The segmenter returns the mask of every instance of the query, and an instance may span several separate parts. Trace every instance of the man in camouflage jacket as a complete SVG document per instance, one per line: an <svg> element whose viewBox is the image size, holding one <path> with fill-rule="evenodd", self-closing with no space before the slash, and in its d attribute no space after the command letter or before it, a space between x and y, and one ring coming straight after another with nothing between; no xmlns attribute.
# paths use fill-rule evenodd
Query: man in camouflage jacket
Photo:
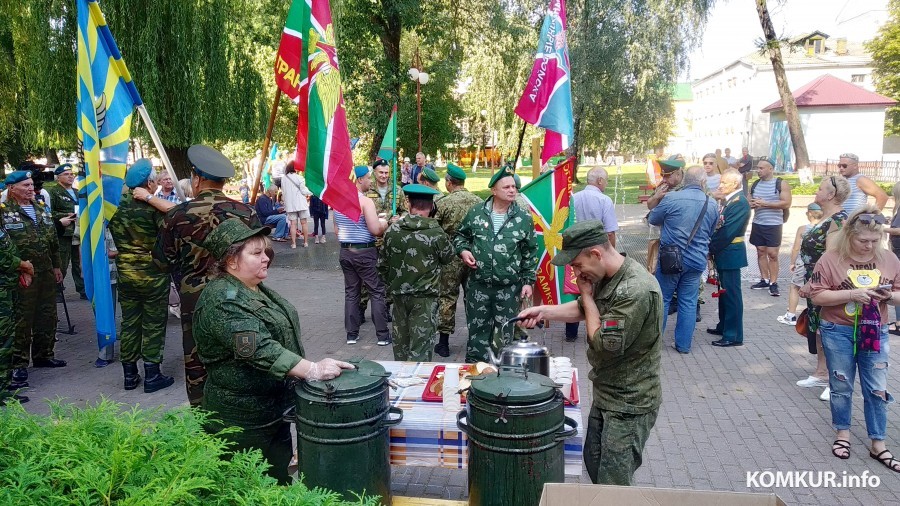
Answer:
<svg viewBox="0 0 900 506"><path fill-rule="evenodd" d="M76 290L82 297L86 299L81 267L80 245L74 239L74 235L77 218L76 213L77 197L73 188L73 183L75 178L71 164L61 164L54 171L56 178L55 184L48 184L44 186L50 197L50 206L59 245L60 267L64 279L71 262L72 274Z"/></svg>
<svg viewBox="0 0 900 506"><path fill-rule="evenodd" d="M385 219L390 219L393 214L394 189L390 179L390 167L387 161L383 159L377 159L373 165L373 178L375 183L365 195L372 200L379 215L384 215ZM369 300L369 291L363 284L360 294L360 313L364 316ZM396 196L397 216L407 213L407 204L405 196L401 193ZM377 237L375 246L379 248L379 256L383 241L382 237ZM390 306L392 302L388 292L386 302L390 319Z"/></svg>
<svg viewBox="0 0 900 506"><path fill-rule="evenodd" d="M27 396L15 395L9 391L12 366L12 353L16 324L16 314L18 310L18 284L20 275L24 273L29 280L34 273L32 264L28 261L20 258L16 247L9 235L0 225L0 406L3 406L11 397L23 403L29 400Z"/></svg>
<svg viewBox="0 0 900 506"><path fill-rule="evenodd" d="M384 240L378 263L379 272L393 300L393 343L394 359L400 361L431 361L434 337L437 325L437 310L441 271L455 256L449 238L434 219L428 217L433 207L432 198L440 192L421 185L409 184L402 189L409 199L410 213L391 225L384 234Z"/></svg>

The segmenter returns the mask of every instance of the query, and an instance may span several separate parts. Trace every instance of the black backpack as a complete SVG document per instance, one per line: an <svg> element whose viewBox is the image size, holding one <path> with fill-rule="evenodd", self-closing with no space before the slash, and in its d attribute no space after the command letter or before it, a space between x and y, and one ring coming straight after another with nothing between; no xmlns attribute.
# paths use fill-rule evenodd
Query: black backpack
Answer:
<svg viewBox="0 0 900 506"><path fill-rule="evenodd" d="M781 184L782 180L780 177L776 177L776 194L780 196L781 190ZM790 214L790 209L783 209L783 222L787 222ZM761 179L758 179L752 183L750 192L751 199L754 191Z"/></svg>

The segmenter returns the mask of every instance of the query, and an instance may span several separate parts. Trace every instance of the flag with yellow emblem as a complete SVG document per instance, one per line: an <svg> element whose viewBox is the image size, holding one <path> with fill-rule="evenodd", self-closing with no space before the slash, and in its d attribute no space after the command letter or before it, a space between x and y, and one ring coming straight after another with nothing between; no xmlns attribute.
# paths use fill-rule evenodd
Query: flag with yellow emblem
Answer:
<svg viewBox="0 0 900 506"><path fill-rule="evenodd" d="M546 172L521 189L521 194L528 205L534 222L538 249L538 262L535 291L540 297L543 304L559 304L575 298L565 293L565 268L552 265L550 261L562 247L562 232L574 222L574 210L571 206L573 172L576 168L576 159L572 157L559 164L555 169Z"/></svg>
<svg viewBox="0 0 900 506"><path fill-rule="evenodd" d="M126 168L132 117L135 108L142 102L96 0L77 0L78 37L77 42L77 93L76 116L78 141L83 174L79 191L81 255L86 294L94 304L98 344L101 348L114 342L116 338L115 315L110 283L109 264L105 234L106 222L115 212L120 201Z"/></svg>

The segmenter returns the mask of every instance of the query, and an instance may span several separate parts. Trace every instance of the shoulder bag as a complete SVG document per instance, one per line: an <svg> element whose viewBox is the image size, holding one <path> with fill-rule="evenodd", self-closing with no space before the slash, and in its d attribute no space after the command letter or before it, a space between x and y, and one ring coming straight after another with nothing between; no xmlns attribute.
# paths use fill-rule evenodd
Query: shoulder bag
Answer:
<svg viewBox="0 0 900 506"><path fill-rule="evenodd" d="M662 274L667 275L678 274L683 272L683 256L681 248L676 245L660 246L659 253L659 265ZM709 197L707 197L699 215L694 225L687 242L688 247L693 239L701 223L709 204Z"/></svg>

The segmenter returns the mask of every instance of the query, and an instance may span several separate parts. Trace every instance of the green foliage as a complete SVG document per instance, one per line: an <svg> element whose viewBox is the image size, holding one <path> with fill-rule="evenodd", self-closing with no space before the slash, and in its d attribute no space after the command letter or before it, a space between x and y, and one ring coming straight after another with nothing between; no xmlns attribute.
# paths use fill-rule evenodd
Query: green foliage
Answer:
<svg viewBox="0 0 900 506"><path fill-rule="evenodd" d="M123 406L104 399L94 406L79 408L57 402L51 403L51 414L45 417L28 413L16 403L0 411L0 489L0 504L30 504L65 505L72 504L185 505L193 504L246 505L374 505L378 502L370 497L351 504L342 500L334 493L318 489L310 490L300 482L287 487L278 486L274 479L265 474L268 465L259 451L231 453L230 460L222 460L229 453L224 441L203 431L205 416L187 407L166 412L131 409L123 412Z"/></svg>
<svg viewBox="0 0 900 506"><path fill-rule="evenodd" d="M896 100L900 100L900 0L891 0L889 6L890 18L879 31L877 36L867 44L867 50L871 53L874 65L873 71L877 92ZM900 106L894 106L887 110L885 136L900 135Z"/></svg>

